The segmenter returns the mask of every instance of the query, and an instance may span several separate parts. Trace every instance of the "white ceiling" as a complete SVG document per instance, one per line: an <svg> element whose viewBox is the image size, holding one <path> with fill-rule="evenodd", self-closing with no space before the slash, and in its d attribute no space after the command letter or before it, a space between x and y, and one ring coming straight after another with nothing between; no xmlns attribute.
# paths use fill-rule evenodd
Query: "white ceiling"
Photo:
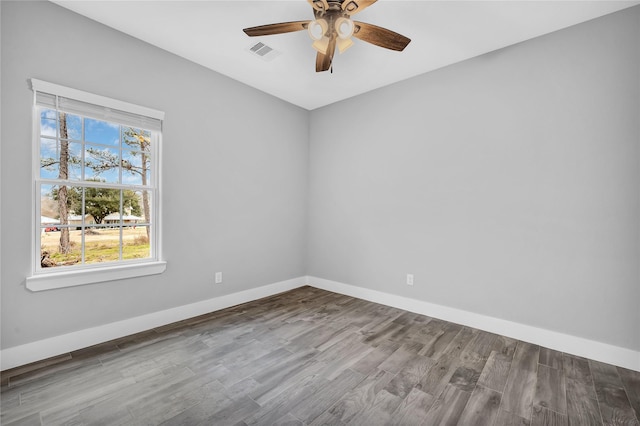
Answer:
<svg viewBox="0 0 640 426"><path fill-rule="evenodd" d="M313 19L312 7L304 0L219 1L215 0L185 1L51 0L59 5L301 107L310 110L485 53L636 5L639 1L420 1L381 0L357 15L355 19L390 29L409 37L412 41L403 52L390 51L355 39L355 45L341 55L336 53L333 64L333 72L315 73L315 52L306 31L270 36L250 38L243 33L242 28L279 22ZM281 53L274 60L267 61L249 52L249 48L259 40Z"/></svg>

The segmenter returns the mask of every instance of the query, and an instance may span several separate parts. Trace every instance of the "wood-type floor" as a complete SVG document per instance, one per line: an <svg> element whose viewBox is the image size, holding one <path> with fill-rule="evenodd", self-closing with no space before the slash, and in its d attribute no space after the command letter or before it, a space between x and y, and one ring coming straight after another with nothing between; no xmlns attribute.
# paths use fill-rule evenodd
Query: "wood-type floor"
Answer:
<svg viewBox="0 0 640 426"><path fill-rule="evenodd" d="M436 319L305 286L285 293L141 333L38 363L2 372L1 424L13 425L383 425L640 425L640 373Z"/></svg>

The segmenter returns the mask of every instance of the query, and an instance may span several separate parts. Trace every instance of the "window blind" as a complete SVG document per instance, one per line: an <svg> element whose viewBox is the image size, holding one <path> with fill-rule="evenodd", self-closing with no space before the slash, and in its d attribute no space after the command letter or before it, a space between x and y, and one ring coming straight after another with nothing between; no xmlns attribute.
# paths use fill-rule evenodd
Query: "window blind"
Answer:
<svg viewBox="0 0 640 426"><path fill-rule="evenodd" d="M32 85L35 95L35 105L41 106L73 114L81 115L101 120L118 123L132 127L155 131L162 131L163 112L113 99L76 90L38 80L32 79Z"/></svg>

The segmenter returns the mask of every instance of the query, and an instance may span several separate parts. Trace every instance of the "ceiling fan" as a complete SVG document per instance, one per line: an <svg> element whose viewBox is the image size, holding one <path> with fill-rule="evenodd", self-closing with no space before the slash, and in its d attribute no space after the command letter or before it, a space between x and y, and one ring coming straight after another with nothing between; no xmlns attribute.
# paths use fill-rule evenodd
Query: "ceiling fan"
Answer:
<svg viewBox="0 0 640 426"><path fill-rule="evenodd" d="M401 52L412 40L402 35L387 29L370 24L352 20L350 16L358 13L375 3L378 0L307 0L313 8L315 19L311 20L276 23L247 28L243 30L248 36L265 36L307 30L313 41L312 47L317 50L316 63L316 72L328 71L331 67L336 46L341 54L353 45L352 36L369 43L385 48Z"/></svg>

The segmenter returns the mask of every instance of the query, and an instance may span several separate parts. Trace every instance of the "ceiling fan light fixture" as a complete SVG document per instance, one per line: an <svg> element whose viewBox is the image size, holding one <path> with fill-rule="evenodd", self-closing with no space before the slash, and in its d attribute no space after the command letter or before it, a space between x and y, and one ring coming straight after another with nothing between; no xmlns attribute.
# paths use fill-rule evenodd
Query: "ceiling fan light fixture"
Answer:
<svg viewBox="0 0 640 426"><path fill-rule="evenodd" d="M309 22L307 29L309 34L309 35L313 40L318 41L322 39L325 35L328 29L328 23L323 19L319 19Z"/></svg>
<svg viewBox="0 0 640 426"><path fill-rule="evenodd" d="M246 34L251 37L274 35L307 30L312 42L312 47L317 51L316 58L316 72L332 70L332 63L336 49L342 53L354 45L354 37L362 41L387 49L402 52L411 40L404 36L388 29L371 24L351 20L351 15L358 13L374 4L378 0L306 0L313 8L315 20L291 21L257 26L243 29Z"/></svg>
<svg viewBox="0 0 640 426"><path fill-rule="evenodd" d="M353 45L354 43L351 38L344 39L340 38L337 38L336 43L340 54L341 54Z"/></svg>
<svg viewBox="0 0 640 426"><path fill-rule="evenodd" d="M319 40L313 41L315 42L311 46L317 51L324 55L328 52L327 51L330 39L328 39L330 38L325 36Z"/></svg>
<svg viewBox="0 0 640 426"><path fill-rule="evenodd" d="M339 38L344 40L349 38L353 35L355 27L354 23L351 19L344 17L339 17L335 23L335 27Z"/></svg>

